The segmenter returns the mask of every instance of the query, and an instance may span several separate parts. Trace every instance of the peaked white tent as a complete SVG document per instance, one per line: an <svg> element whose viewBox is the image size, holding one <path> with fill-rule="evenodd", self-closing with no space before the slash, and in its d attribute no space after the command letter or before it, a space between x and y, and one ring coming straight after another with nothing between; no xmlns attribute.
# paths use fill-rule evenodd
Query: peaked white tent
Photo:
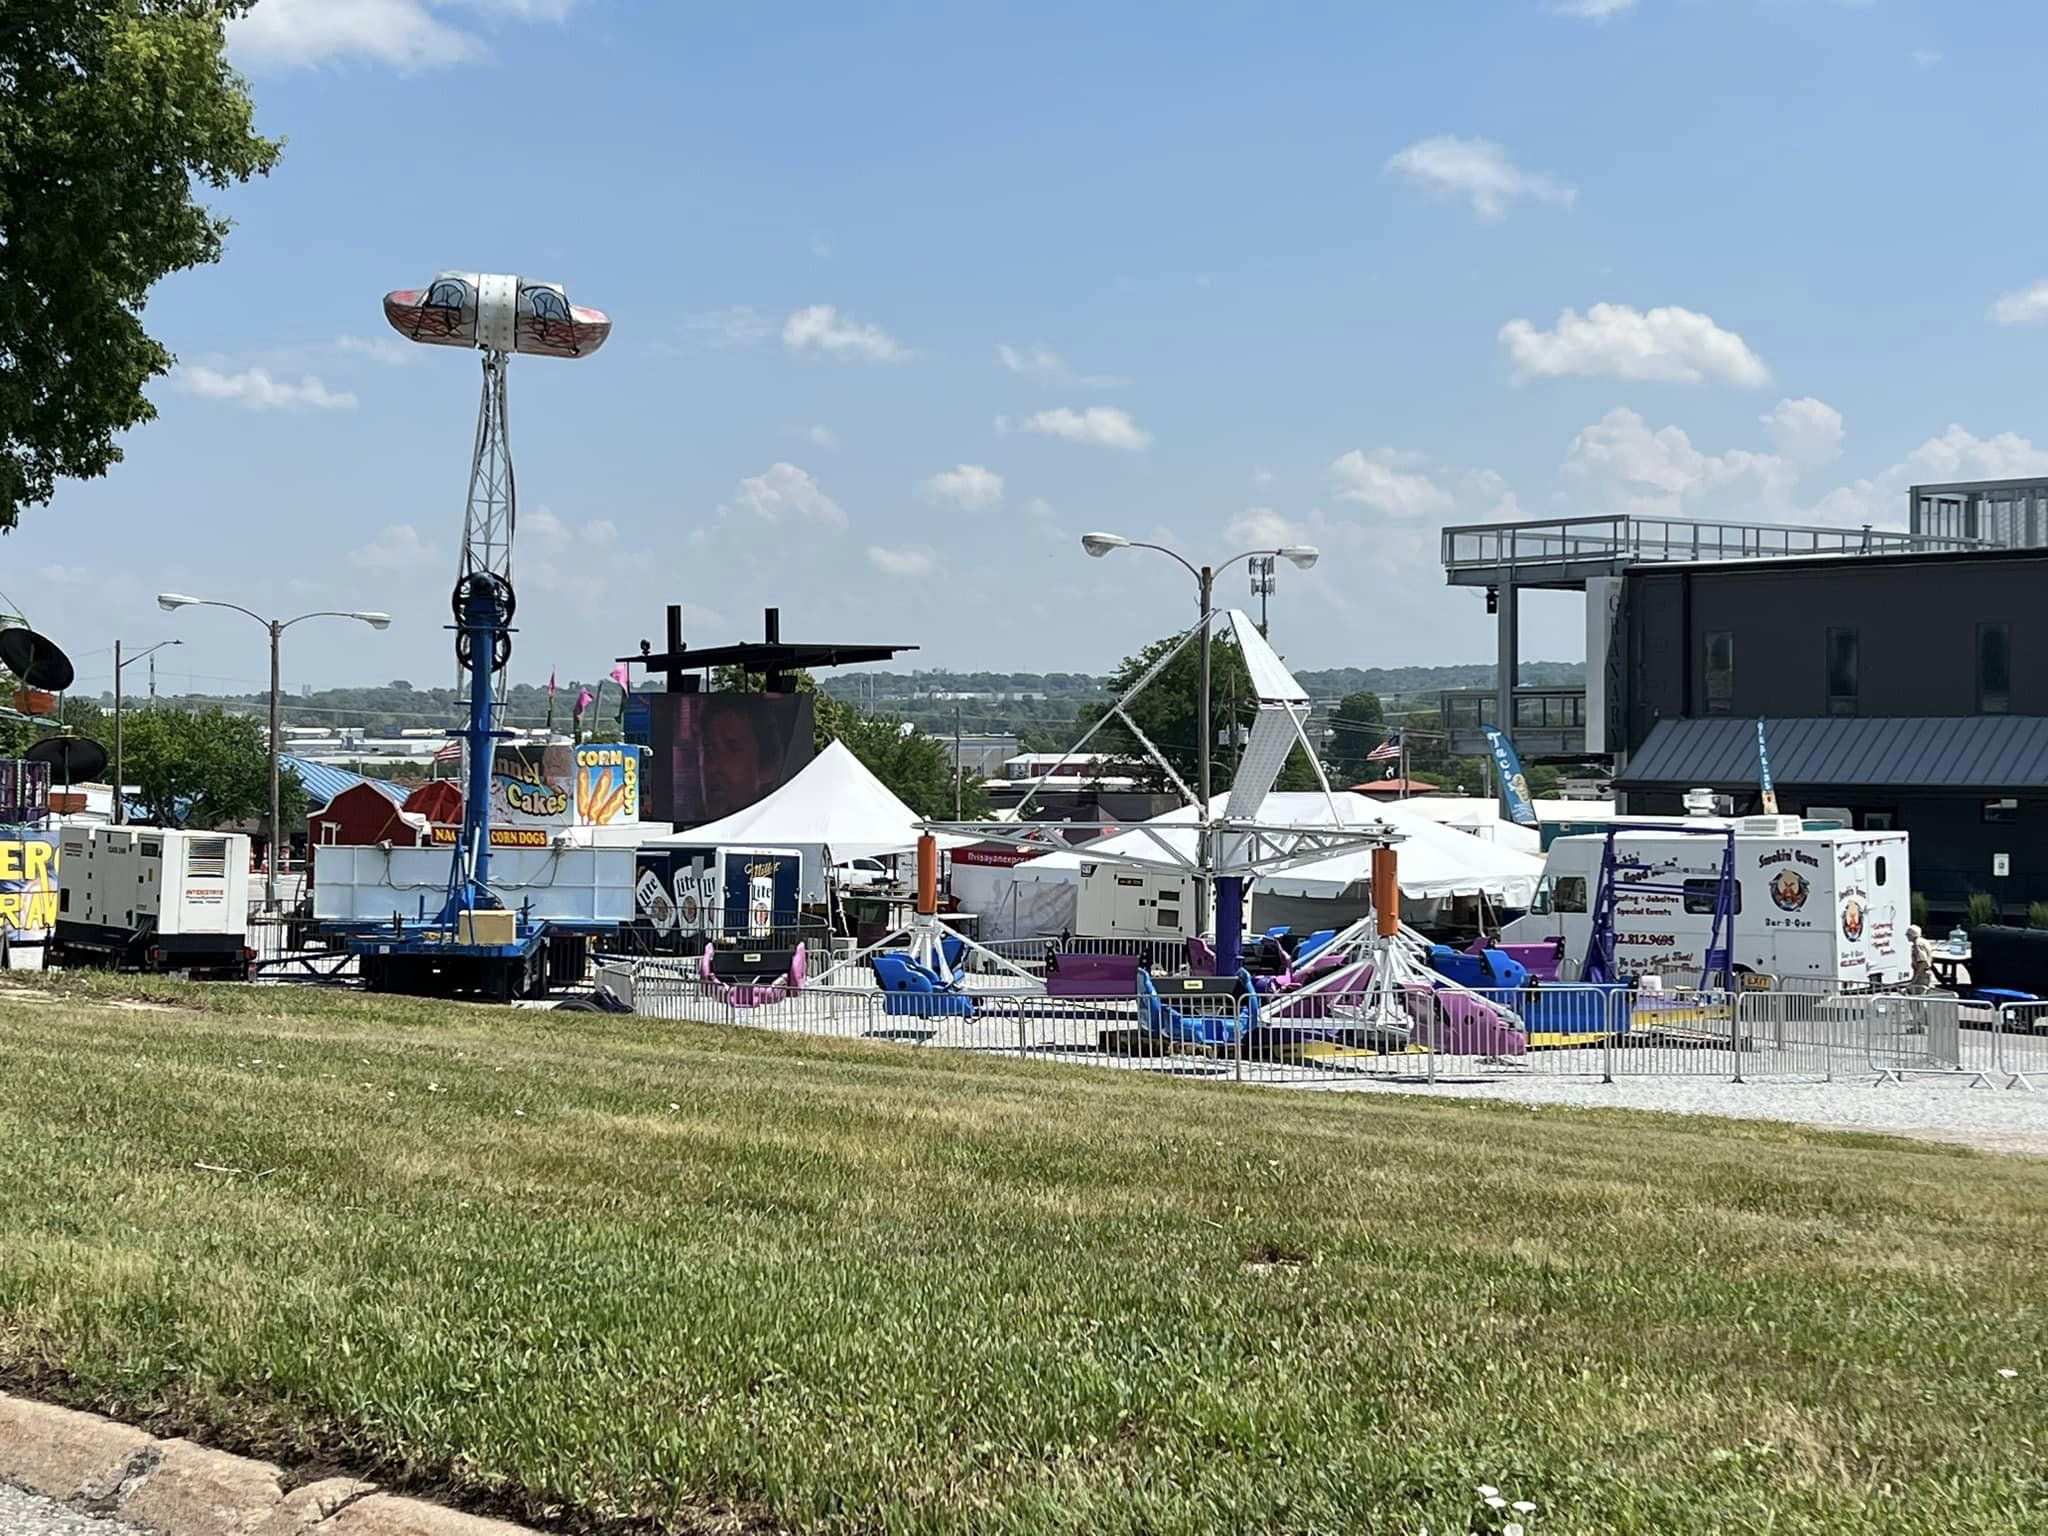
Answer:
<svg viewBox="0 0 2048 1536"><path fill-rule="evenodd" d="M1396 847L1400 890L1410 900L1481 894L1505 906L1524 907L1532 898L1543 869L1543 860L1460 832L1396 804L1381 804L1349 792L1276 792L1267 795L1257 810L1257 820L1265 825L1358 828L1384 827L1403 835ZM1139 863L1155 863L1163 871L1188 868L1197 858L1194 809L1189 806L1084 847L1035 859L1012 871L1018 880L1079 882L1084 867L1108 853ZM1337 898L1370 879L1369 853L1362 849L1255 876L1252 889L1279 895ZM1227 797L1219 796L1212 803L1219 813Z"/></svg>
<svg viewBox="0 0 2048 1536"><path fill-rule="evenodd" d="M839 741L825 747L789 783L752 805L723 819L645 842L646 847L688 845L825 847L835 863L862 857L884 857L914 850L922 820Z"/></svg>

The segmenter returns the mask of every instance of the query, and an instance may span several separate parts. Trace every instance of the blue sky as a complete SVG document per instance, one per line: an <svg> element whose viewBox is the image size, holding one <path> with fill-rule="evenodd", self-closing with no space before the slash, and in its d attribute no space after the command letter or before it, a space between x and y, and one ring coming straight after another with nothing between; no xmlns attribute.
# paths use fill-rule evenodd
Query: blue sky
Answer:
<svg viewBox="0 0 2048 1536"><path fill-rule="evenodd" d="M273 177L220 199L237 223L222 264L166 282L147 316L181 361L111 477L66 488L8 539L7 595L78 654L83 687L105 686L110 642L182 638L161 676L211 690L261 685L262 635L235 615L155 610L165 587L287 614L318 607L388 608L390 632L309 623L289 638L288 684L449 678L447 615L478 384L472 358L398 342L378 301L447 267L523 273L614 316L613 340L591 359L515 361L512 412L521 501L515 677L594 676L684 600L693 642L752 637L771 602L794 637L917 642L916 665L1104 670L1192 609L1191 583L1156 555L1083 556L1077 536L1091 527L1168 540L1198 559L1295 539L1323 548L1317 570L1281 572L1274 638L1300 667L1488 660L1493 640L1477 594L1443 586L1435 540L1442 523L1619 510L1897 526L1909 482L2048 470L2034 424L2048 299L2047 214L2027 194L2048 139L2035 79L2048 15L2018 0L1497 0L1277 6L929 5L700 6L639 0L264 0L231 44L287 154ZM1526 614L1526 657L1581 655L1580 601L1558 596Z"/></svg>

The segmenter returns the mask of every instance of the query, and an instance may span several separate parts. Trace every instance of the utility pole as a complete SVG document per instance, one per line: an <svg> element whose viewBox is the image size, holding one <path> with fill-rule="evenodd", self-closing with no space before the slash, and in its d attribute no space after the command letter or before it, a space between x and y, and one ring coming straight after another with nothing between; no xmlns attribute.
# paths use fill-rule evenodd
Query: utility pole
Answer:
<svg viewBox="0 0 2048 1536"><path fill-rule="evenodd" d="M1259 598L1260 606L1258 629L1262 638L1269 635L1268 612L1268 598L1276 591L1275 574L1275 555L1259 555L1252 558L1248 565L1251 593Z"/></svg>
<svg viewBox="0 0 2048 1536"><path fill-rule="evenodd" d="M1209 821L1211 793L1211 755L1213 728L1211 704L1211 629L1213 568L1205 564L1198 572L1200 620L1199 651L1198 748L1199 802L1199 861L1202 872L1195 881L1195 932L1199 935L1208 931L1211 895L1209 871L1211 867Z"/></svg>
<svg viewBox="0 0 2048 1536"><path fill-rule="evenodd" d="M113 723L114 745L114 764L112 806L114 825L122 825L126 822L123 787L123 741L122 642L118 637L114 643L114 710Z"/></svg>
<svg viewBox="0 0 2048 1536"><path fill-rule="evenodd" d="M955 821L961 820L963 813L963 798L964 764L962 754L961 703L956 698L955 705L954 754L955 762Z"/></svg>

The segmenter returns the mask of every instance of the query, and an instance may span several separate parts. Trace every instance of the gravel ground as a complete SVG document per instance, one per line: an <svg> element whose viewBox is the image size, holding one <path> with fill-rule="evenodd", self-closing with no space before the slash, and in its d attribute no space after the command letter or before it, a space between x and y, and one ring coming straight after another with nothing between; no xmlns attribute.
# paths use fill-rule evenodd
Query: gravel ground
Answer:
<svg viewBox="0 0 2048 1536"><path fill-rule="evenodd" d="M143 1536L138 1528L121 1522L82 1515L55 1501L20 1490L9 1484L0 1483L0 1536Z"/></svg>
<svg viewBox="0 0 2048 1536"><path fill-rule="evenodd" d="M1302 1085L1304 1091L1352 1091L1488 1099L1532 1106L1623 1108L1670 1113L1784 1121L1826 1129L1870 1132L1954 1143L2000 1153L2048 1157L2048 1093L1969 1087L1967 1074L1936 1079L1910 1078L1903 1084L1872 1085L1868 1079L1802 1083L1675 1077L1622 1078L1609 1085L1592 1079L1532 1076L1497 1081L1412 1085L1353 1080Z"/></svg>

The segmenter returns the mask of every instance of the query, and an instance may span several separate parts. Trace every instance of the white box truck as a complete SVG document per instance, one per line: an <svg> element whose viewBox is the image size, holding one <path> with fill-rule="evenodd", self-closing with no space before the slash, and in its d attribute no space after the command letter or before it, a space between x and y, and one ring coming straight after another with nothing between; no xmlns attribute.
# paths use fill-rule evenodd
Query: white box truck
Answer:
<svg viewBox="0 0 2048 1536"><path fill-rule="evenodd" d="M1896 984L1911 978L1911 953L1904 934L1910 918L1909 838L1905 832L1805 831L1794 817L1753 817L1733 822L1735 870L1733 962L1739 972L1852 986ZM1719 834L1655 830L1618 830L1613 834L1617 882L1613 954L1618 973L1698 978L1712 930L1725 838ZM1586 958L1607 837L1581 834L1553 842L1532 912L1504 926L1502 942L1531 943L1564 938L1560 976L1577 978ZM1676 892L1637 889L1644 884L1679 887Z"/></svg>
<svg viewBox="0 0 2048 1536"><path fill-rule="evenodd" d="M244 835L148 827L67 826L61 832L58 913L47 956L56 965L113 967L231 979L246 979L250 957L246 943L249 896L250 842Z"/></svg>

